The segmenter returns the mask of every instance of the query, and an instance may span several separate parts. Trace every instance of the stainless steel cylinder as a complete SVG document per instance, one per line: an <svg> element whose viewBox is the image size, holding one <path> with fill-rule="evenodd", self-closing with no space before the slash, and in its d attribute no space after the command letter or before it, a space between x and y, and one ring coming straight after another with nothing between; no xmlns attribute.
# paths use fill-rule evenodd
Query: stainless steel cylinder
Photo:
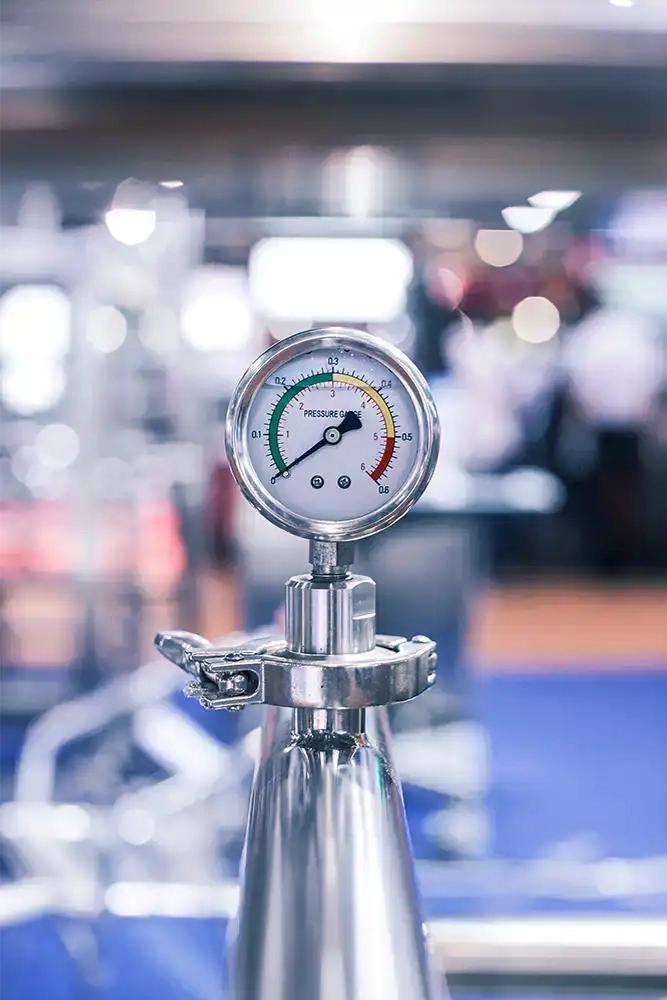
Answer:
<svg viewBox="0 0 667 1000"><path fill-rule="evenodd" d="M298 666L311 699L296 700L291 686L287 703L304 705L296 710L269 707L265 720L261 756L254 778L244 851L241 902L232 953L232 998L238 1000L435 1000L437 993L431 977L399 780L390 758L386 710L364 708L363 664L376 653L375 585L372 579L347 572L351 552L338 545L312 544L313 574L293 577L286 584L286 653L291 672ZM412 688L402 685L399 662L389 664L390 702ZM265 672L265 700L282 703ZM323 666L307 662L313 656L341 657ZM403 649L403 639L383 649ZM428 672L430 653L420 659ZM379 673L374 669L373 685L378 686Z"/></svg>
<svg viewBox="0 0 667 1000"><path fill-rule="evenodd" d="M357 575L330 578L301 575L290 578L286 585L286 604L285 617L287 646L292 652L324 655L367 652L375 646L375 582L368 577Z"/></svg>
<svg viewBox="0 0 667 1000"><path fill-rule="evenodd" d="M305 729L289 709L269 708L265 724L263 744L252 793L245 849L242 900L232 948L232 998L240 1000L434 1000L439 994L431 977L400 787L389 753L386 710L367 709L367 733Z"/></svg>
<svg viewBox="0 0 667 1000"><path fill-rule="evenodd" d="M345 576L354 559L354 543L348 542L335 542L315 540L310 541L309 556L312 567L313 576L320 577Z"/></svg>
<svg viewBox="0 0 667 1000"><path fill-rule="evenodd" d="M365 709L306 709L295 709L293 724L293 728L295 732L319 731L357 735L361 736L365 732L366 720Z"/></svg>

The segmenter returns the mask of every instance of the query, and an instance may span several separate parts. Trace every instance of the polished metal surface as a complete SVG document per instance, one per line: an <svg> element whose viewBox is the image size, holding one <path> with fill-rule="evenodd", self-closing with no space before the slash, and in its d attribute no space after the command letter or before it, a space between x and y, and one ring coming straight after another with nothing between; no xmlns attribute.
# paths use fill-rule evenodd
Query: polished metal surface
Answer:
<svg viewBox="0 0 667 1000"><path fill-rule="evenodd" d="M313 567L312 572L314 577L321 577L344 576L354 560L354 542L334 542L318 540L311 540L309 547L309 560Z"/></svg>
<svg viewBox="0 0 667 1000"><path fill-rule="evenodd" d="M399 350L358 331L327 329L300 333L271 347L247 371L235 389L227 414L226 440L230 469L248 500L273 524L309 539L312 574L292 577L286 584L286 639L215 647L188 633L160 633L156 645L165 655L195 677L185 690L207 708L240 708L253 703L268 703L261 754L253 783L243 861L243 883L232 958L232 996L237 1000L436 1000L421 916L399 779L390 760L386 709L377 707L414 698L435 682L435 644L425 636L375 636L375 581L347 572L353 557L353 542L396 522L421 496L433 473L438 453L439 427L434 402L421 374ZM280 365L315 348L359 350L380 361L396 374L414 404L418 441L415 465L395 495L370 513L348 520L324 521L295 514L270 495L254 469L248 450L248 416L255 395Z"/></svg>
<svg viewBox="0 0 667 1000"><path fill-rule="evenodd" d="M230 468L244 495L267 519L280 528L309 539L336 542L351 542L371 535L391 525L405 514L421 496L431 478L437 461L440 433L437 411L428 385L416 366L400 351L388 343L360 331L334 327L307 331L291 336L271 347L250 366L239 382L231 398L226 418L226 447ZM346 520L319 520L297 514L289 510L272 496L262 484L249 457L247 441L249 430L248 423L252 400L273 372L288 361L314 348L336 350L347 349L361 351L388 367L401 382L413 402L418 430L418 448L413 469L405 482L385 504L366 514Z"/></svg>
<svg viewBox="0 0 667 1000"><path fill-rule="evenodd" d="M332 655L350 653L366 653L375 646L375 582L368 577L349 574L343 578L305 575L292 577L286 584L286 606L285 619L287 648L293 652L319 655Z"/></svg>
<svg viewBox="0 0 667 1000"><path fill-rule="evenodd" d="M375 646L367 652L335 655L315 655L288 650L285 641L260 639L227 647L212 647L197 651L188 646L179 665L195 677L185 689L185 695L198 699L203 706L210 709L239 708L251 704L265 704L297 708L332 709L363 708L410 700L434 684L436 673L435 643L423 635L410 640L393 636L377 636ZM159 633L163 648L169 636L172 655L178 641L173 633Z"/></svg>
<svg viewBox="0 0 667 1000"><path fill-rule="evenodd" d="M375 646L370 652L325 657L297 654L286 650L272 657L264 676L265 692L264 700L267 704L319 708L362 708L406 701L420 694L434 683L436 663L435 643L423 637L410 640L393 637L377 636ZM282 662L282 670L276 666Z"/></svg>
<svg viewBox="0 0 667 1000"><path fill-rule="evenodd" d="M366 726L366 714L365 709L297 709L294 714L292 726L295 732L318 731L327 731L340 734L345 733L357 736L364 733Z"/></svg>
<svg viewBox="0 0 667 1000"><path fill-rule="evenodd" d="M241 907L233 936L232 991L233 1000L433 1000L441 996L431 976L399 781L390 759L385 709L368 711L366 734L297 728L305 720L284 709L270 708L266 717L263 743L252 792L245 848Z"/></svg>
<svg viewBox="0 0 667 1000"><path fill-rule="evenodd" d="M178 630L166 632L158 632L154 641L156 649L167 659L185 671L196 677L200 677L195 661L191 659L191 654L198 650L213 648L213 644L207 639L195 633Z"/></svg>

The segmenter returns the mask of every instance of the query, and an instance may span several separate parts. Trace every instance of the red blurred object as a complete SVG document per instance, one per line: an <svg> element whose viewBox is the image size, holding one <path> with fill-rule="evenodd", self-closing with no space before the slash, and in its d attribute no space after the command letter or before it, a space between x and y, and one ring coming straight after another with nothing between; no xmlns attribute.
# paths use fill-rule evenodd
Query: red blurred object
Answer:
<svg viewBox="0 0 667 1000"><path fill-rule="evenodd" d="M233 561L235 550L235 534L234 530L236 506L238 495L238 490L227 462L220 460L213 467L210 478L205 513L212 549L213 558L218 565L226 565Z"/></svg>
<svg viewBox="0 0 667 1000"><path fill-rule="evenodd" d="M169 501L155 501L140 505L138 511L110 504L103 511L100 565L84 569L102 578L117 579L127 576L135 577L148 588L167 589L185 569L185 555L179 532L177 512ZM0 508L0 574L5 580L52 576L75 577L85 568L77 564L78 543L75 512L62 501L41 501L30 504L3 504Z"/></svg>

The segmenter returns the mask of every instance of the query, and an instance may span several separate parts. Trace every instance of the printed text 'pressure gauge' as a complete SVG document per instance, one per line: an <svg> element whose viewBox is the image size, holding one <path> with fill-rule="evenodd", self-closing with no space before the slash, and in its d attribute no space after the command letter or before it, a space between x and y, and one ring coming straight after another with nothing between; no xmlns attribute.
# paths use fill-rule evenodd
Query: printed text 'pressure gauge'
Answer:
<svg viewBox="0 0 667 1000"><path fill-rule="evenodd" d="M236 388L229 406L226 429L228 458L235 477L249 501L274 524L305 538L351 542L380 530L400 518L416 502L430 480L437 457L439 430L434 403L424 379L404 354L382 341L358 331L332 328L297 334L270 348L248 369Z"/></svg>

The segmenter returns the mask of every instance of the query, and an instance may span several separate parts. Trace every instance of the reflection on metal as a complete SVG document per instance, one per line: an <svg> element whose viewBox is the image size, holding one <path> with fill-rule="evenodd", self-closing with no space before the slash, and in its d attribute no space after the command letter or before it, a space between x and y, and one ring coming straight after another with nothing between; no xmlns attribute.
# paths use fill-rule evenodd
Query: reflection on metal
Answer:
<svg viewBox="0 0 667 1000"><path fill-rule="evenodd" d="M386 709L382 705L412 697L433 683L435 672L434 643L425 637L375 636L375 586L371 579L338 572L343 555L330 557L330 576L322 572L325 561L319 551L316 574L288 580L288 642L260 638L219 648L190 633L159 633L155 644L165 656L195 678L186 690L208 708L240 708L255 701L269 704L252 794L244 852L241 904L232 951L232 996L237 1000L373 1000L434 1000L437 994L430 969L399 780L389 754Z"/></svg>
<svg viewBox="0 0 667 1000"><path fill-rule="evenodd" d="M167 633L158 633L155 640L155 646L164 657L188 672L192 672L194 677L199 675L192 665L190 654L196 650L212 648L212 643L197 634L184 631L175 631Z"/></svg>
<svg viewBox="0 0 667 1000"><path fill-rule="evenodd" d="M375 585L371 579L356 574L336 581L317 580L303 575L290 578L286 590L286 608L285 619L288 632L286 637L289 647L300 653L335 654L350 650L356 653L370 652L375 644Z"/></svg>
<svg viewBox="0 0 667 1000"><path fill-rule="evenodd" d="M366 733L341 732L340 722L327 729L300 729L289 710L271 708L266 721L262 750L252 795L245 852L245 871L235 947L236 963L233 996L238 998L265 997L274 1000L321 1000L369 998L426 1000L437 995L430 977L399 782L388 753L385 709L368 711Z"/></svg>
<svg viewBox="0 0 667 1000"><path fill-rule="evenodd" d="M430 1000L437 995L431 976L399 781L389 754L386 709L370 707L410 698L432 684L435 676L434 643L425 637L375 636L375 586L369 578L334 572L325 576L322 559L316 561L318 574L288 580L288 642L260 638L218 648L192 633L159 633L155 644L165 656L195 678L186 690L208 708L242 708L246 703L268 702L260 759L254 779L244 853L241 905L233 950L233 996L238 1000L331 1000L335 997ZM330 569L337 570L342 559L333 557Z"/></svg>
<svg viewBox="0 0 667 1000"><path fill-rule="evenodd" d="M155 644L169 659L195 678L185 689L185 695L198 699L205 708L237 710L254 703L297 708L324 709L356 709L407 701L424 692L434 683L436 675L435 643L425 636L416 636L409 640L400 636L376 636L373 648L363 653L320 654L294 651L284 641L265 637L228 646L193 649L192 639L205 640L186 632L187 640L177 639L177 632L160 632Z"/></svg>
<svg viewBox="0 0 667 1000"><path fill-rule="evenodd" d="M252 703L269 704L251 797L242 868L241 900L232 953L232 998L241 1000L435 1000L436 990L430 969L399 779L390 758L385 705L414 698L435 682L435 643L426 637L376 636L374 580L348 572L354 554L351 543L397 521L420 497L434 470L439 436L437 417L428 389L406 357L366 335L331 329L300 334L266 352L244 375L231 399L227 420L227 452L233 474L252 505L272 523L311 540L311 574L292 577L286 584L285 640L246 641L218 648L192 633L158 633L156 648L194 678L185 691L206 707L239 710ZM306 363L323 347L337 356L326 363L335 367L344 351L352 354L356 368L382 363L414 407L412 427L419 440L405 480L380 489L377 499L352 518L344 506L311 508L308 517L273 498L258 476L247 425L254 397L283 360L303 354ZM319 444L281 469L281 475L320 448ZM389 404L373 390L388 413Z"/></svg>

